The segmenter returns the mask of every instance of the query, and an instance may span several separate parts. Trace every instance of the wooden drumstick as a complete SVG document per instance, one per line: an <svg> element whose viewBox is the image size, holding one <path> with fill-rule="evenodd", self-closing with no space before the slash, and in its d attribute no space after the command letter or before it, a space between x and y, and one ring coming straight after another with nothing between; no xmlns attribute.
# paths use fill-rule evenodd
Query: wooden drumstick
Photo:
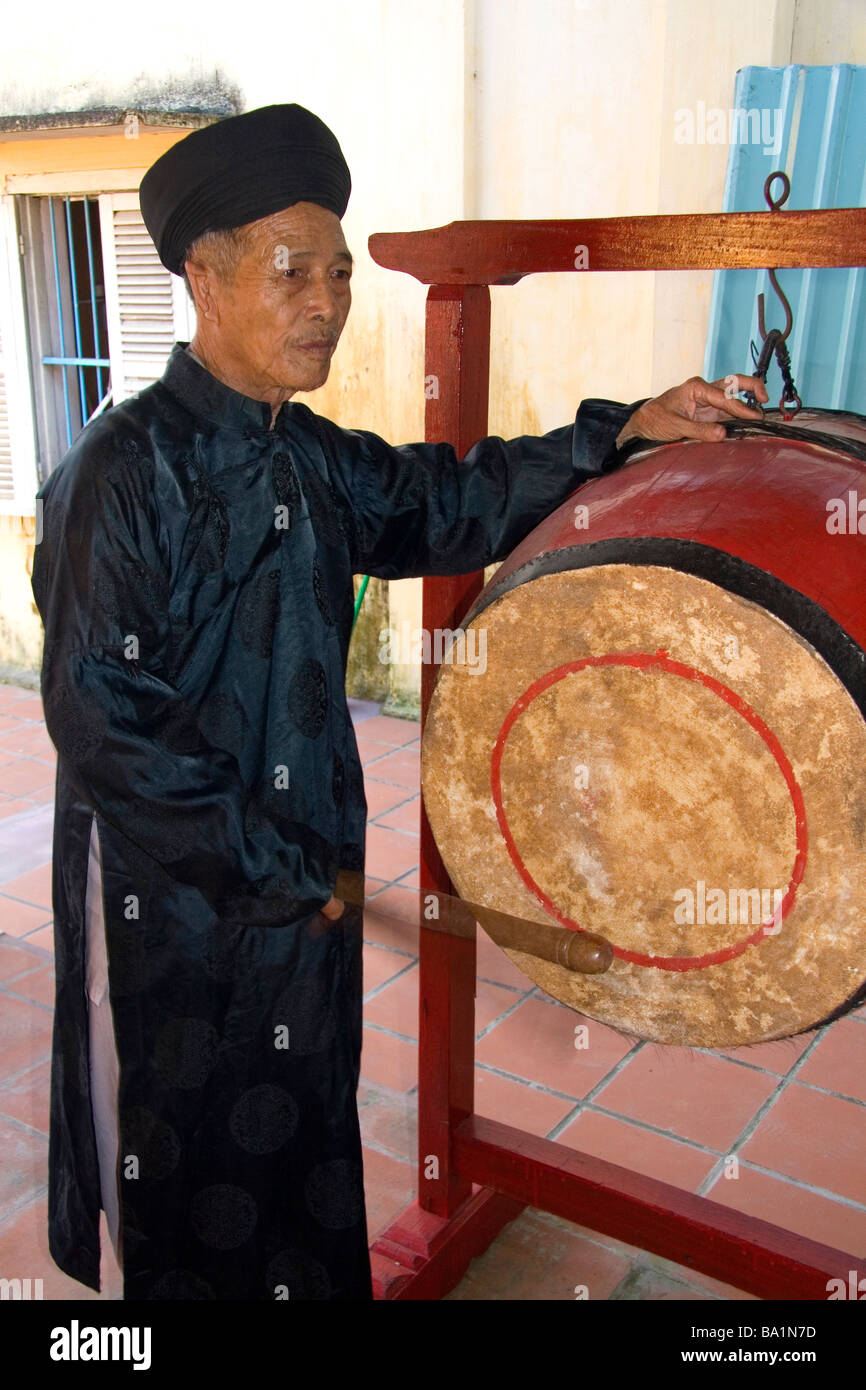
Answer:
<svg viewBox="0 0 866 1390"><path fill-rule="evenodd" d="M473 930L476 920L499 947L522 952L557 964L570 971L585 974L598 974L609 970L614 958L612 945L606 938L594 933L518 918L500 911L442 894L435 894L440 904L441 919L471 923ZM428 924L422 916L422 925Z"/></svg>
<svg viewBox="0 0 866 1390"><path fill-rule="evenodd" d="M572 930L550 923L538 923L432 890L418 890L419 918L422 927L464 937L473 937L479 923L497 945L555 963L572 972L597 975L608 970L615 956L610 941L596 933ZM364 881L362 875L340 872L334 895L359 907L364 907ZM379 911L374 902L369 905Z"/></svg>

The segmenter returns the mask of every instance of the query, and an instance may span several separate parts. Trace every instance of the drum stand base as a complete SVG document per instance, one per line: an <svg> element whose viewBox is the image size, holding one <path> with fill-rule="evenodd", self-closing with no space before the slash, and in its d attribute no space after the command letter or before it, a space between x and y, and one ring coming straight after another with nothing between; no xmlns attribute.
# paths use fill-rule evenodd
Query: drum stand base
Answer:
<svg viewBox="0 0 866 1390"><path fill-rule="evenodd" d="M481 1254L504 1226L529 1205L623 1241L769 1300L826 1301L829 1281L838 1279L841 1270L855 1269L858 1280L866 1273L866 1264L847 1254L665 1183L475 1115L464 1121L453 1134L456 1170L492 1185L476 1191L449 1217L435 1216L414 1202L371 1246L375 1296L382 1299L437 1300L456 1286L472 1260Z"/></svg>

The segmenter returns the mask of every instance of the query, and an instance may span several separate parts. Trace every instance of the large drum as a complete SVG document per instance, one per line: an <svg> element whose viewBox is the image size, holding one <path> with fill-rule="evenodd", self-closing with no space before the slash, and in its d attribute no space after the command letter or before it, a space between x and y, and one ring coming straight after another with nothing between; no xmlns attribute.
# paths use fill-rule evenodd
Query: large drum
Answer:
<svg viewBox="0 0 866 1390"><path fill-rule="evenodd" d="M765 425L734 425L720 444L687 442L641 449L618 470L585 484L518 547L485 588L446 654L430 706L421 753L425 806L442 859L461 898L533 922L600 934L612 943L615 959L605 974L583 975L527 951L508 951L515 964L550 995L584 1014L641 1038L702 1047L736 1046L796 1034L843 1013L866 995L866 417L804 410L790 426L768 411Z"/></svg>

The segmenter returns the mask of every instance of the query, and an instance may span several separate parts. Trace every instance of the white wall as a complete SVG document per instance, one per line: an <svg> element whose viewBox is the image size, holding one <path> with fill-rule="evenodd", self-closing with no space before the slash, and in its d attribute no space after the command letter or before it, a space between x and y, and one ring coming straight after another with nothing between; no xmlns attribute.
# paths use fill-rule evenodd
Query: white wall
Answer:
<svg viewBox="0 0 866 1390"><path fill-rule="evenodd" d="M260 0L243 15L234 0L216 0L203 11L161 0L139 7L89 0L85 22L70 27L68 0L41 0L5 28L0 73L0 111L23 113L129 102L135 94L174 96L192 78L206 87L216 69L240 89L246 107L291 99L311 107L334 127L352 169L354 190L345 225L359 264L353 314L331 383L316 397L319 408L350 424L365 424L396 438L417 437L423 427L422 353L423 287L374 266L365 255L366 237L375 230L434 226L459 217L567 216L719 210L728 146L674 142L674 112L681 107L730 105L736 69L750 63L866 61L866 2L857 0L649 0L333 0L321 11L304 0ZM506 433L551 428L569 418L582 394L632 399L698 370L703 353L710 279L708 275L545 277L495 291L491 426Z"/></svg>
<svg viewBox="0 0 866 1390"><path fill-rule="evenodd" d="M243 10L234 0L215 0L204 9L153 0L140 7L90 0L79 23L70 26L68 0L40 0L4 28L0 75L0 112L58 110L108 103L133 104L136 93L172 99L192 79L206 88L215 71L240 88L245 108L293 99L315 110L336 132L352 170L354 189L344 226L358 261L353 312L328 385L312 399L313 407L345 424L371 428L399 443L423 433L423 286L373 265L365 251L370 232L428 227L465 217L561 217L719 210L728 146L675 142L674 113L682 107L731 105L736 70L747 64L866 62L866 0L520 0L332 0L322 9L304 0L261 0ZM492 429L507 435L550 429L570 419L583 395L631 400L661 389L701 369L711 276L696 274L531 277L516 287L493 290ZM394 590L395 616L417 615L419 585L412 581Z"/></svg>

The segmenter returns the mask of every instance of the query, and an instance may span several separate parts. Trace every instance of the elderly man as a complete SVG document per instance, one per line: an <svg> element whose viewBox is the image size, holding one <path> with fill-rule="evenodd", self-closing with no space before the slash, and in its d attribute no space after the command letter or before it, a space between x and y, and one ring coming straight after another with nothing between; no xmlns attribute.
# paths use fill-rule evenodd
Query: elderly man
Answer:
<svg viewBox="0 0 866 1390"><path fill-rule="evenodd" d="M99 1209L104 1208L124 1274L124 1297L136 1299L370 1299L371 1291L356 1093L361 1051L361 911L334 896L338 872L362 873L366 808L361 769L344 691L354 572L389 578L468 572L498 560L587 477L617 465L616 446L631 436L719 438L722 418L755 413L698 378L638 408L593 400L580 406L575 422L539 438L481 440L462 461L445 443L392 447L370 432L343 430L290 398L323 384L349 311L352 259L340 228L351 182L338 142L314 114L291 104L249 112L188 135L157 162L141 184L142 213L166 267L187 276L198 314L195 340L175 346L161 381L92 422L42 490L44 537L36 552L33 587L45 627L43 690L47 725L58 750L54 877L57 994L51 1101L49 1248L62 1270L99 1288Z"/></svg>

